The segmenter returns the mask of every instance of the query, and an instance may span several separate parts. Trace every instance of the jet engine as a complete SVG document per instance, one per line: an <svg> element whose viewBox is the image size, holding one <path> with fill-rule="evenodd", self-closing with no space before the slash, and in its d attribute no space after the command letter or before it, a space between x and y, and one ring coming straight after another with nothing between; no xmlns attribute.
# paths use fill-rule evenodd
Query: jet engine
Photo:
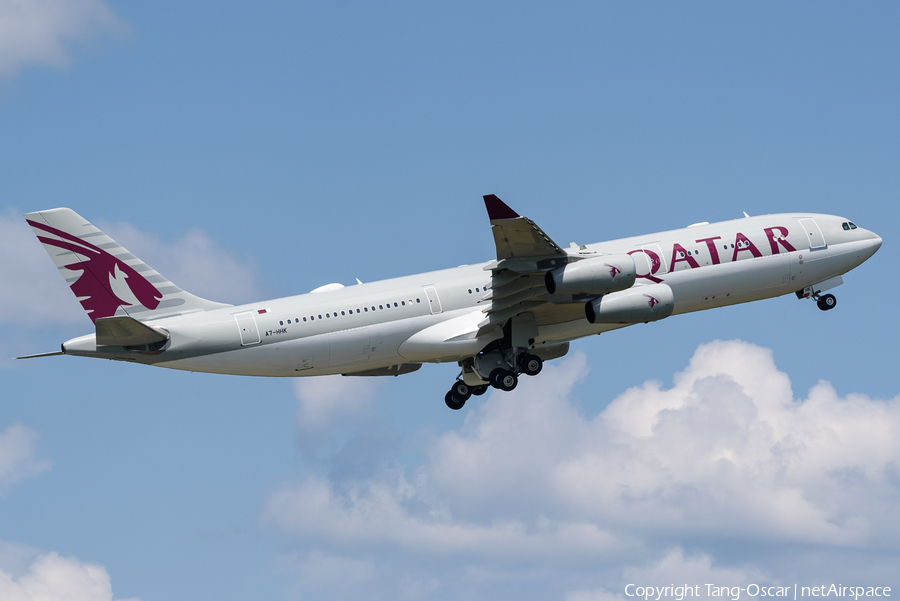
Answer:
<svg viewBox="0 0 900 601"><path fill-rule="evenodd" d="M670 286L659 283L641 286L612 294L606 295L585 304L585 312L587 320L591 323L619 323L630 324L655 321L668 317L672 314L674 307L674 296Z"/></svg>
<svg viewBox="0 0 900 601"><path fill-rule="evenodd" d="M630 288L635 282L636 270L634 261L630 255L624 254L604 255L571 263L546 273L545 278L545 284L547 291L551 294L604 294Z"/></svg>

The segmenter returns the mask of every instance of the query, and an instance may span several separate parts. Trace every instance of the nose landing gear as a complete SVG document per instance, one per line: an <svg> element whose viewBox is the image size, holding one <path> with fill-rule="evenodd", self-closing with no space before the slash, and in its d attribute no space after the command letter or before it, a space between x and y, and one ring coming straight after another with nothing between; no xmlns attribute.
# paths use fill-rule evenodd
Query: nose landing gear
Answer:
<svg viewBox="0 0 900 601"><path fill-rule="evenodd" d="M817 301L817 305L820 310L827 311L832 309L836 306L837 302L836 297L830 294L826 294L821 296Z"/></svg>
<svg viewBox="0 0 900 601"><path fill-rule="evenodd" d="M815 285L806 287L802 290L795 292L798 299L808 298L816 301L819 309L823 311L828 311L836 307L838 301L833 294L820 294L825 290L841 285L843 281L841 276L835 276L835 277Z"/></svg>

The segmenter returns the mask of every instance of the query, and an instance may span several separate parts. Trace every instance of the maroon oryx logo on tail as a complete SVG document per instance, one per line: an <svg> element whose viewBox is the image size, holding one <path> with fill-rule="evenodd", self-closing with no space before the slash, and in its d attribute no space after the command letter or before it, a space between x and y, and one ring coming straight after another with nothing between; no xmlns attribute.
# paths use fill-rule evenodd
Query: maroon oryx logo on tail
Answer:
<svg viewBox="0 0 900 601"><path fill-rule="evenodd" d="M123 281L139 302L147 308L152 310L158 307L163 295L155 286L133 268L106 251L69 233L28 219L29 226L49 233L62 239L56 239L38 235L38 239L44 244L67 250L77 254L72 264L64 265L66 269L83 272L70 286L91 319L95 321L99 318L113 316L119 307L131 306L134 304L118 297L113 290L112 280Z"/></svg>

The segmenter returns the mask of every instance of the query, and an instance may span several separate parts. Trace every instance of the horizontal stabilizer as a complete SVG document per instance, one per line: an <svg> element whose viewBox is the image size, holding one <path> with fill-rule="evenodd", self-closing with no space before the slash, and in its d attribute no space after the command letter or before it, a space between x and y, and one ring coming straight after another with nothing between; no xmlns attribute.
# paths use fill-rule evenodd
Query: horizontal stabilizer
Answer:
<svg viewBox="0 0 900 601"><path fill-rule="evenodd" d="M169 336L164 330L149 326L133 318L126 316L110 317L97 319L95 323L96 329L96 342L98 346L118 346L123 347L127 346L148 345L166 341Z"/></svg>
<svg viewBox="0 0 900 601"><path fill-rule="evenodd" d="M57 351L53 352L43 353L17 357L14 359L24 359L44 357L52 356L56 356L66 354L61 351Z"/></svg>

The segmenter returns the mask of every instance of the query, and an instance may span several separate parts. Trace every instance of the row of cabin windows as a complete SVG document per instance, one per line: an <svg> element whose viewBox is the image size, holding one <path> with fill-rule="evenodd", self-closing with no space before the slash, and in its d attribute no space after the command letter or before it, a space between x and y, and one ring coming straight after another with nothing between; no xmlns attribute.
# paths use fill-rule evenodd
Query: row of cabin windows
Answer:
<svg viewBox="0 0 900 601"><path fill-rule="evenodd" d="M473 290L477 293L480 292L480 288L478 287L477 287ZM470 287L468 290L469 295L473 293L473 291ZM488 290L488 286L484 286L483 290L486 291Z"/></svg>
<svg viewBox="0 0 900 601"><path fill-rule="evenodd" d="M737 246L740 248L744 247L748 247L750 243L748 242L738 242ZM695 256L700 254L699 250L687 251L687 255L695 255ZM727 244L723 244L723 249L727 250L730 246ZM684 252L679 252L679 254L682 258L686 256ZM735 249L735 244L731 244L730 247Z"/></svg>
<svg viewBox="0 0 900 601"><path fill-rule="evenodd" d="M409 301L404 301L381 304L377 306L371 306L371 311L388 309L392 307L399 308L399 307L414 304L411 298ZM302 322L313 321L316 319L323 320L322 314L302 318ZM340 316L350 315L354 314L354 309L340 311ZM324 315L324 318L338 317L338 312L334 310L333 314L329 312ZM363 307L362 309L356 308L355 313L370 312L370 307ZM301 323L301 318L294 318L293 323ZM420 298L416 298L414 303L421 303ZM291 325L293 320L288 319L286 324ZM283 319L278 323L283 326L285 323Z"/></svg>

